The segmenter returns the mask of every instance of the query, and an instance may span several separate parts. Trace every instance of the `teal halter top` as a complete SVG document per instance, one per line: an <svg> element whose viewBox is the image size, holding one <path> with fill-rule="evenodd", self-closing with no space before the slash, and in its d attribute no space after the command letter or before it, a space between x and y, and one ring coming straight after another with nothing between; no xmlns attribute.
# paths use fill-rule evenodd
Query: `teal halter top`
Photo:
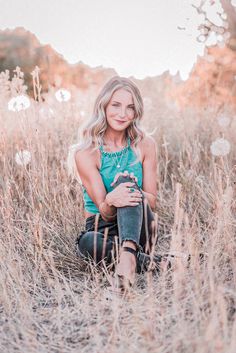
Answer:
<svg viewBox="0 0 236 353"><path fill-rule="evenodd" d="M142 165L141 161L136 162L135 164L131 165L136 159L137 157L134 151L130 145L130 139L128 136L128 143L126 147L119 151L115 152L107 152L103 150L103 144L99 148L101 152L101 167L99 171L103 181L107 193L108 193L115 189L110 185L113 181L116 174L120 172L124 172L126 169L130 174L132 171L137 178L137 183L142 189ZM85 210L93 214L100 213L99 209L96 206L89 196L86 190L83 185L82 185ZM117 165L121 165L118 169Z"/></svg>

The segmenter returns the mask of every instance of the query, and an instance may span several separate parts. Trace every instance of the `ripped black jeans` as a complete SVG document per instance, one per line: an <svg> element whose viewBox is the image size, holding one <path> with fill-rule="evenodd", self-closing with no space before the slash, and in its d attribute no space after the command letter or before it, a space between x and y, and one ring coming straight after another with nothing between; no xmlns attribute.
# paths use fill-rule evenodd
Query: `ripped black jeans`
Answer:
<svg viewBox="0 0 236 353"><path fill-rule="evenodd" d="M103 259L107 265L113 263L117 255L117 245L122 244L126 240L133 241L137 246L138 251L137 258L137 272L140 273L148 269L148 266L150 262L150 255L149 255L156 243L157 233L157 222L151 209L150 206L141 189L136 182L132 187L141 191L143 196L142 201L136 206L117 207L117 217L112 221L105 222L99 213L89 217L86 220L85 230L80 233L76 241L77 250L77 254L85 259L92 258L97 264ZM115 187L121 183L130 181L135 182L128 176L120 175L114 186Z"/></svg>

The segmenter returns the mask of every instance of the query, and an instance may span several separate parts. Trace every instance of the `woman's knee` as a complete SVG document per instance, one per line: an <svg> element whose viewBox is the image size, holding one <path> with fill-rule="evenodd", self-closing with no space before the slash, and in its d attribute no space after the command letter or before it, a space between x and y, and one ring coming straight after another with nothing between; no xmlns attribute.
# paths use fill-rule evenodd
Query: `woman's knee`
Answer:
<svg viewBox="0 0 236 353"><path fill-rule="evenodd" d="M136 182L128 175L127 176L123 175L120 175L117 180L113 187L115 188L116 187L120 184L123 183L128 182L132 182L135 184L132 187L136 189L140 189Z"/></svg>
<svg viewBox="0 0 236 353"><path fill-rule="evenodd" d="M101 261L103 258L107 257L109 252L112 248L112 244L110 240L105 239L104 235L101 233L93 231L89 231L85 233L84 233L78 241L78 253L84 257L88 258L92 258L97 262Z"/></svg>
<svg viewBox="0 0 236 353"><path fill-rule="evenodd" d="M123 207L123 209L129 207L132 209L134 208L143 209L144 201L145 196L144 195L141 189L138 185L129 175L125 176L124 175L120 175L117 180L115 184L114 183L114 187L117 187L119 184L127 182L132 182L135 184L132 187L132 188L140 191L142 195L142 202L139 202L139 204L135 206L127 206ZM120 212L119 209L120 208L117 208L117 212Z"/></svg>
<svg viewBox="0 0 236 353"><path fill-rule="evenodd" d="M78 247L80 251L83 255L86 255L87 253L91 253L92 250L93 252L94 242L94 231L88 231L79 237L78 242Z"/></svg>

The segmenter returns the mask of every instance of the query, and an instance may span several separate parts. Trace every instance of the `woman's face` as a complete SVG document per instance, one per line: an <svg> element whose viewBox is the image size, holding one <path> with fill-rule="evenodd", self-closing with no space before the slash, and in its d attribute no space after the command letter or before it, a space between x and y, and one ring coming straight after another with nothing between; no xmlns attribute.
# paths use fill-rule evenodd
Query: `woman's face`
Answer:
<svg viewBox="0 0 236 353"><path fill-rule="evenodd" d="M134 118L135 114L135 107L133 103L133 99L132 94L124 89L117 89L113 94L107 106L105 111L106 113L107 122L110 127L115 130L120 130L118 131L124 130L129 126Z"/></svg>

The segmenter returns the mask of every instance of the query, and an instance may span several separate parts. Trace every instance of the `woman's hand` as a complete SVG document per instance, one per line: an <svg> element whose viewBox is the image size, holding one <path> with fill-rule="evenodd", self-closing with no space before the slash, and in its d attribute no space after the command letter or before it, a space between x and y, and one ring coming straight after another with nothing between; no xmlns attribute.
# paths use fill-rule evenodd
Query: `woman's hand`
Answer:
<svg viewBox="0 0 236 353"><path fill-rule="evenodd" d="M134 181L137 182L137 177L135 177L133 172L132 172L129 174L130 173L126 170L127 171L117 173L115 176L115 177L112 183L111 184L112 187L116 182L120 175L127 176L129 175Z"/></svg>
<svg viewBox="0 0 236 353"><path fill-rule="evenodd" d="M142 202L142 193L138 190L134 188L133 187L134 192L130 192L130 187L134 186L136 184L133 182L126 182L124 183L120 183L113 191L109 192L106 196L106 200L109 206L121 207L128 206L135 206L139 205L140 202Z"/></svg>

